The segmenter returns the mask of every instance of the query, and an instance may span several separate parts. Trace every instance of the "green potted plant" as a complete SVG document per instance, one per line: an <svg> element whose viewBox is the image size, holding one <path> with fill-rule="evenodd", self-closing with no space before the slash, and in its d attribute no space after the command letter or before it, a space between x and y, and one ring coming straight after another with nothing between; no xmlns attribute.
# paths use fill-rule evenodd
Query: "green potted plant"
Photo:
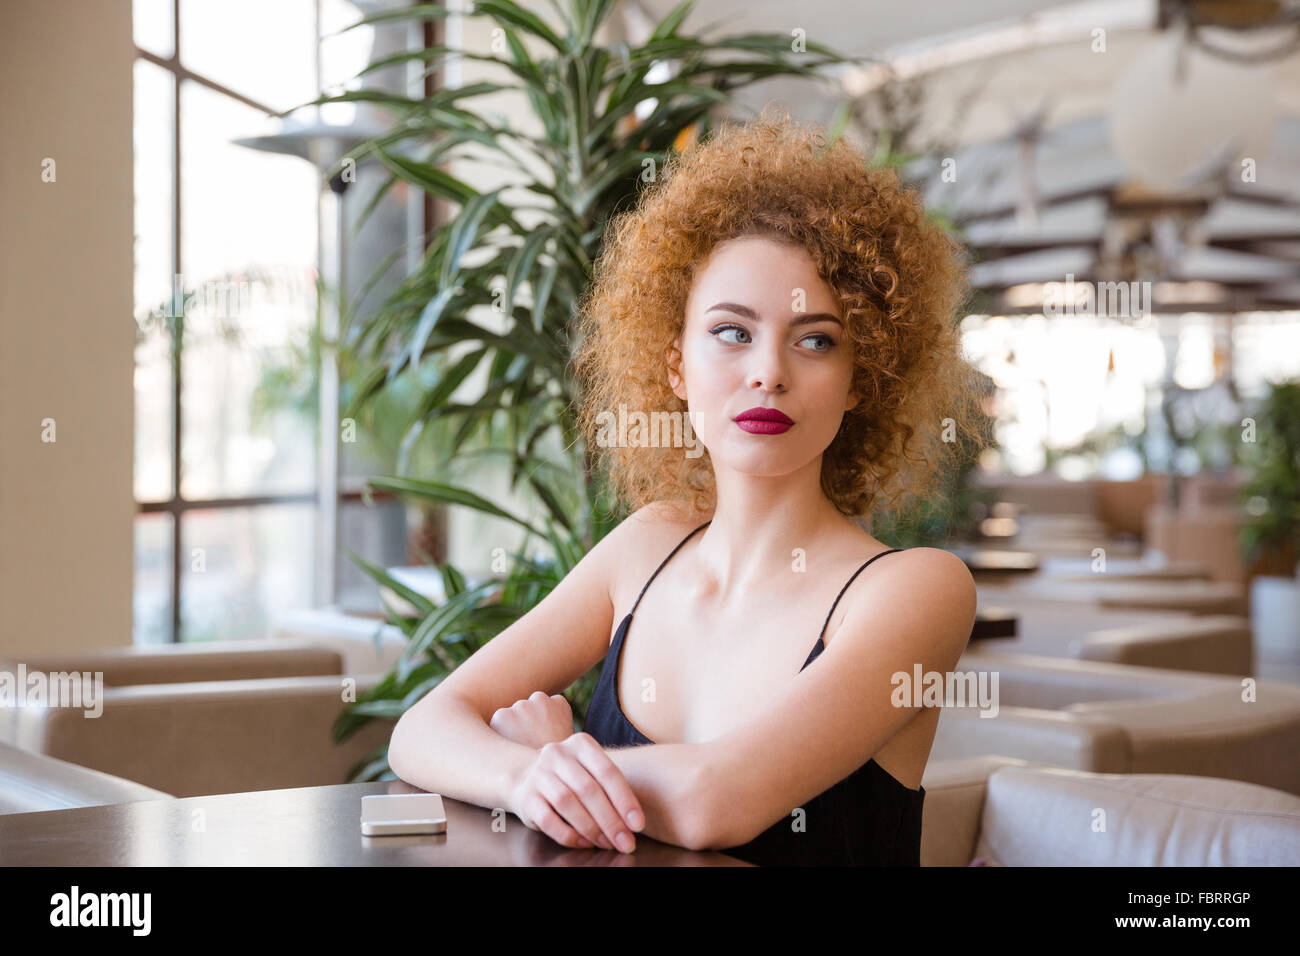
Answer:
<svg viewBox="0 0 1300 956"><path fill-rule="evenodd" d="M1300 636L1295 629L1300 618L1300 527L1300 380L1272 384L1253 415L1244 422L1242 462L1248 474L1239 496L1247 517L1240 530L1240 541L1249 571L1252 622L1256 646L1262 655L1280 657L1293 663L1300 663Z"/></svg>
<svg viewBox="0 0 1300 956"><path fill-rule="evenodd" d="M1269 390L1255 412L1255 441L1243 441L1243 461L1248 476L1242 488L1242 504L1248 516L1242 526L1242 547L1244 560L1263 574L1294 575L1300 542L1300 381L1270 382Z"/></svg>
<svg viewBox="0 0 1300 956"><path fill-rule="evenodd" d="M1242 460L1248 476L1241 490L1241 502L1248 516L1241 529L1240 540L1246 562L1266 574L1281 574L1289 577L1294 575L1300 547L1300 382L1271 383L1254 416L1254 441L1244 441Z"/></svg>

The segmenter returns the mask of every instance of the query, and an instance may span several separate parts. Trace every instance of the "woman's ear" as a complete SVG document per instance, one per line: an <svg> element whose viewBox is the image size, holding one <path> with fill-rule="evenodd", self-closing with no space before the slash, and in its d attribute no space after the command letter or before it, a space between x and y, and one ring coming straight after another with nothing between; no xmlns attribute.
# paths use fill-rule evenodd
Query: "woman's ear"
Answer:
<svg viewBox="0 0 1300 956"><path fill-rule="evenodd" d="M683 401L687 400L684 378L681 373L681 353L680 348L681 340L680 335L666 352L666 362L669 382L673 392Z"/></svg>
<svg viewBox="0 0 1300 956"><path fill-rule="evenodd" d="M860 403L861 399L857 392L852 388L850 388L846 402L845 411L848 411L854 408Z"/></svg>

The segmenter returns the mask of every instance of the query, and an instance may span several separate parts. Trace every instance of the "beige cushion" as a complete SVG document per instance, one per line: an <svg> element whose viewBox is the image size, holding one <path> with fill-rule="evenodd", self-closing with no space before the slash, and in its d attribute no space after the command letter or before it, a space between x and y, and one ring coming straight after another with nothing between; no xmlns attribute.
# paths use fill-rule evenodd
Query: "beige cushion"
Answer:
<svg viewBox="0 0 1300 956"><path fill-rule="evenodd" d="M127 646L57 655L18 655L0 656L0 668L16 672L18 663L25 663L27 671L58 672L102 672L105 686L114 686L322 675L342 673L342 659L337 651L323 648L310 641L277 639L207 642L192 644Z"/></svg>
<svg viewBox="0 0 1300 956"><path fill-rule="evenodd" d="M1175 698L1213 692L1228 686L1239 686L1237 679L1170 669L1138 668L1113 663L1072 660L1054 657L986 651L973 647L963 654L958 664L961 670L996 670L999 676L999 691L1002 704L1022 707L1063 708L1072 703L1112 700Z"/></svg>
<svg viewBox="0 0 1300 956"><path fill-rule="evenodd" d="M1168 479L1166 475L1149 474L1133 480L1094 480L1098 516L1105 522L1111 534L1126 534L1141 536L1145 529L1145 515L1149 508L1165 498L1168 493Z"/></svg>
<svg viewBox="0 0 1300 956"><path fill-rule="evenodd" d="M1300 795L1300 687L1276 681L1254 680L1255 701L1243 700L1242 678L1023 655L982 654L969 651L959 661L958 671L997 673L999 711L991 718L974 708L946 707L940 718L931 757L945 759L996 753L1057 766L1104 773L1172 773L1240 780Z"/></svg>
<svg viewBox="0 0 1300 956"><path fill-rule="evenodd" d="M1300 864L1300 797L1248 783L1188 776L1148 774L1089 774L1050 768L1004 767L989 775L974 856L1007 866L1292 866Z"/></svg>
<svg viewBox="0 0 1300 956"><path fill-rule="evenodd" d="M1172 561L1188 559L1200 561L1209 566L1215 582L1244 584L1247 578L1238 536L1244 515L1236 505L1227 507L1207 505L1175 512L1166 504L1157 504L1148 511L1146 522L1146 541L1149 548L1160 553ZM1238 610L1225 613L1243 613Z"/></svg>
<svg viewBox="0 0 1300 956"><path fill-rule="evenodd" d="M1130 772L1194 774L1246 781L1300 795L1300 688L1275 682L1256 682L1256 698L1244 702L1240 685L1226 686L1209 694L1200 694L1180 699L1088 702L1069 705L1064 712L1090 720L1122 726L1129 740Z"/></svg>
<svg viewBox="0 0 1300 956"><path fill-rule="evenodd" d="M1085 635L1070 644L1070 656L1147 667L1165 667L1223 674L1250 675L1253 671L1253 646L1250 622L1247 618L1227 615L1211 615L1135 626L1104 629Z"/></svg>
<svg viewBox="0 0 1300 956"><path fill-rule="evenodd" d="M393 726L390 720L374 719L342 744L335 743L331 731L343 708L344 680L354 681L357 696L378 682L375 677L320 676L131 686L105 689L101 717L86 720L79 709L35 707L0 708L0 718L8 718L5 735L25 748L138 781L182 797L209 794L335 784L346 782L350 770L388 742Z"/></svg>
<svg viewBox="0 0 1300 956"><path fill-rule="evenodd" d="M936 760L932 754L921 781L926 793L923 803L921 866L965 866L971 861L978 834L988 776L1002 766L1027 766L1025 761L997 755L990 755L948 760Z"/></svg>

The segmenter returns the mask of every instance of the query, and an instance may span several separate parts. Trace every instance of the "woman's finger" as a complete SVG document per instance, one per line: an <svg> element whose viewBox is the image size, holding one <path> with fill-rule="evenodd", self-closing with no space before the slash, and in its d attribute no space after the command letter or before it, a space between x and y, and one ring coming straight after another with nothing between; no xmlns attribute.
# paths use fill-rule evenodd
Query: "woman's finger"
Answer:
<svg viewBox="0 0 1300 956"><path fill-rule="evenodd" d="M529 802L529 813L540 830L562 845L574 848L579 848L592 845L581 834L568 824L565 820L541 793L535 792Z"/></svg>
<svg viewBox="0 0 1300 956"><path fill-rule="evenodd" d="M566 742L579 756L583 764L603 789L621 822L634 832L639 832L645 826L645 815L638 799L622 772L600 745L590 734L584 732L572 736Z"/></svg>
<svg viewBox="0 0 1300 956"><path fill-rule="evenodd" d="M572 792L608 842L609 847L628 852L635 848L635 839L626 823L612 803L602 784L594 777L584 763L581 756L573 755L570 760L561 762L557 767L556 773Z"/></svg>
<svg viewBox="0 0 1300 956"><path fill-rule="evenodd" d="M567 777L558 773L552 773L543 778L539 783L539 791L555 811L574 829L594 845L599 845L602 837L602 829L589 811L583 798L577 795L568 782Z"/></svg>

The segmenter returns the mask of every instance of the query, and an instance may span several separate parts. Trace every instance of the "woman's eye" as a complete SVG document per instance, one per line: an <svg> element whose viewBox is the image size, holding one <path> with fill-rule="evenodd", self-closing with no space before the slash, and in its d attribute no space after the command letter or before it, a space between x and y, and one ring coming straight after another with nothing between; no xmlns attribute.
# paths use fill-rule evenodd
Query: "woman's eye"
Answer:
<svg viewBox="0 0 1300 956"><path fill-rule="evenodd" d="M816 340L822 340L824 343L823 347L812 349L815 351L829 351L835 347L834 339L830 336L823 333L819 333L811 336L806 337L803 341Z"/></svg>
<svg viewBox="0 0 1300 956"><path fill-rule="evenodd" d="M721 338L725 333L734 332L747 336L748 334L745 329L732 325L726 325L711 330L710 334L717 336L723 341L733 344L740 344L728 339Z"/></svg>

